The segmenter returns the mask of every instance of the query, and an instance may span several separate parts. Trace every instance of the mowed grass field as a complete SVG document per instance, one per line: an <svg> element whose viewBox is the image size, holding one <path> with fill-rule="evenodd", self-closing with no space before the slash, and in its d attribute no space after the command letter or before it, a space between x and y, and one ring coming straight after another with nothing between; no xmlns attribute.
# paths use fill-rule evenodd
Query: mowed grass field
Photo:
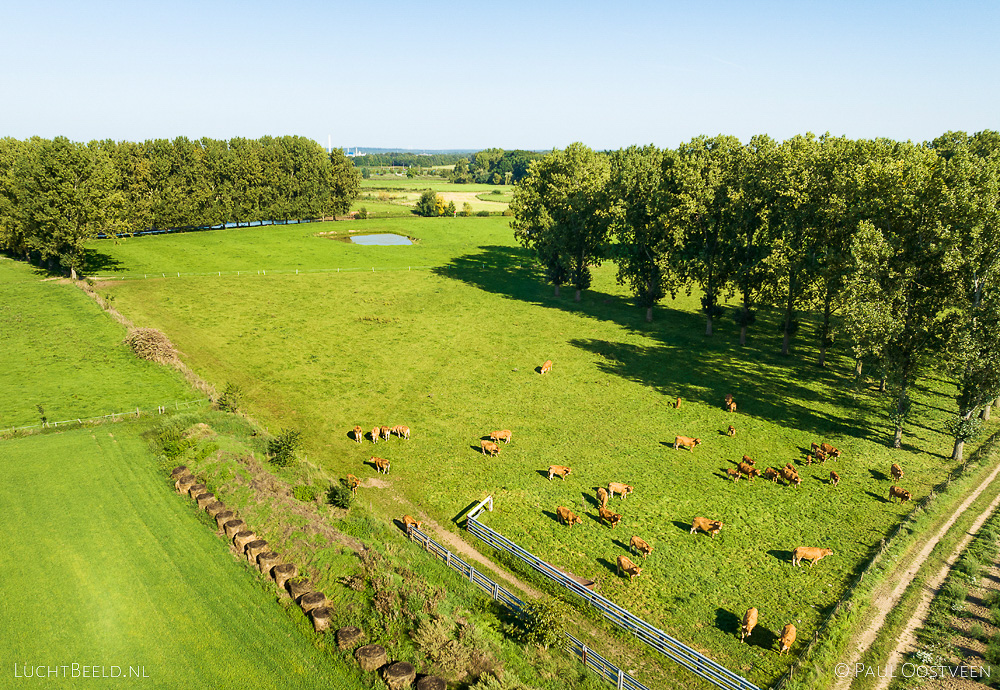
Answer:
<svg viewBox="0 0 1000 690"><path fill-rule="evenodd" d="M314 644L310 622L296 609L286 613L271 587L231 555L225 541L216 537L207 517L194 510L190 499L176 495L133 424L111 424L93 428L0 441L0 523L5 535L5 576L0 579L0 655L4 660L6 688L39 683L38 679L13 680L11 669L24 676L22 666L51 668L74 664L103 667L102 675L123 674L129 687L185 688L204 687L356 688L361 686L334 655ZM78 677L46 677L47 686L121 687L122 677L81 681Z"/></svg>
<svg viewBox="0 0 1000 690"><path fill-rule="evenodd" d="M42 281L42 275L23 263L0 258L0 369L0 429L40 423L41 414L36 406L41 405L47 420L53 422L98 416L200 398L180 376L160 366L137 359L123 342L127 330L108 318L95 303L77 288L59 281Z"/></svg>
<svg viewBox="0 0 1000 690"><path fill-rule="evenodd" d="M854 383L849 351L834 348L828 370L815 367L815 324L805 318L790 358L779 357L780 333L775 315L762 312L742 349L731 317L720 320L713 338L706 338L696 295L665 302L649 325L614 280L613 264L595 270L594 286L578 305L567 288L559 299L537 278L524 251L515 246L505 218L386 222L385 228L422 238L416 247L359 248L333 242L320 254L303 251L305 239L285 243L283 259L292 264L399 262L421 250L440 261L431 271L177 278L113 283L103 287L137 323L162 328L179 344L193 368L220 387L233 380L246 390L248 411L273 428L300 428L309 460L340 474L376 477L370 455L391 459L388 490L369 489L363 495L390 519L416 510L459 532L453 521L473 502L492 494L497 510L482 519L511 539L560 567L600 581L602 593L759 684L771 684L793 659L776 655L775 638L789 621L799 629L798 651L880 542L913 506L888 503L889 466L898 461L907 473L900 484L920 500L951 468L944 424L951 412L950 386L932 377L920 382L903 450L889 450L890 430L882 413L889 399ZM727 481L724 472L748 453L761 468L801 462L813 440L840 446L844 457L822 465L800 466L801 487ZM615 530L599 525L593 490L611 481L631 483L636 493L611 505L625 517ZM654 545L641 576L630 582L613 572L633 533ZM356 445L348 434L353 425L410 425L413 439ZM231 232L201 262L236 263L258 251ZM194 235L173 237L155 253L160 262L179 265L182 257L197 254ZM479 440L494 429L512 429L514 441L494 459L478 453ZM791 566L791 550L800 545L831 547L835 552L812 568ZM145 239L116 246L94 245L130 268ZM760 610L759 628L743 646L736 635L743 612L753 605ZM724 521L719 537L687 533L696 515ZM557 506L571 507L584 523L569 530L554 519ZM567 481L548 481L543 474L550 463L574 468ZM694 453L670 447L677 434L702 438ZM721 406L726 392L735 395L740 411L728 415ZM536 373L546 358L555 362L551 374ZM843 477L836 488L827 483L831 468ZM724 435L729 423L738 428L735 439Z"/></svg>

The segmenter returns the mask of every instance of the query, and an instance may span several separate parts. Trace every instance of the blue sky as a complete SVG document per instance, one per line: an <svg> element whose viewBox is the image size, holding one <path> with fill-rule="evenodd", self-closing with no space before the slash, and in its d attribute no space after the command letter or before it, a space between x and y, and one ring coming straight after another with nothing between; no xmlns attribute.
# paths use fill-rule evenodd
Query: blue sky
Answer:
<svg viewBox="0 0 1000 690"><path fill-rule="evenodd" d="M66 136L75 140L300 135L336 145L420 148L553 148L579 140L597 149L652 143L669 148L700 134L733 134L744 140L760 132L781 139L803 132L925 141L949 130L1000 129L1000 3L992 2L633 2L308 2L104 2L36 0L0 11L0 136Z"/></svg>

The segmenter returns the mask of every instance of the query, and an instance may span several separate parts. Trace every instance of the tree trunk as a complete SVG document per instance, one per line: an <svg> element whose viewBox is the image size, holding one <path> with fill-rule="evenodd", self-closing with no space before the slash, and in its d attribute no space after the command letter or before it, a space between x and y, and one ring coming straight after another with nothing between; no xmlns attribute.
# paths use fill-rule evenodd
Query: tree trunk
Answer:
<svg viewBox="0 0 1000 690"><path fill-rule="evenodd" d="M576 302L580 302L581 300L581 296L582 290L578 288L575 291L574 297L574 301Z"/></svg>
<svg viewBox="0 0 1000 690"><path fill-rule="evenodd" d="M711 336L713 331L712 332L713 326L713 320L711 315L709 314L707 317L706 332L706 336Z"/></svg>
<svg viewBox="0 0 1000 690"><path fill-rule="evenodd" d="M952 460L959 462L963 462L964 445L964 441L956 440L955 443L952 455Z"/></svg>
<svg viewBox="0 0 1000 690"><path fill-rule="evenodd" d="M740 331L739 346L745 346L746 342L747 330L747 325L743 324Z"/></svg>
<svg viewBox="0 0 1000 690"><path fill-rule="evenodd" d="M880 379L879 390L880 393L885 393L886 391L886 379L887 378L883 377Z"/></svg>
<svg viewBox="0 0 1000 690"><path fill-rule="evenodd" d="M897 401L897 418L894 437L893 447L897 449L901 448L901 442L903 431L903 416L907 406L907 400L908 386L904 377L904 381L900 387L900 392ZM886 378L882 377L882 385L884 386Z"/></svg>
<svg viewBox="0 0 1000 690"><path fill-rule="evenodd" d="M653 318L653 306L648 306L646 312L646 322L652 322Z"/></svg>
<svg viewBox="0 0 1000 690"><path fill-rule="evenodd" d="M860 379L862 374L863 362L862 358L857 358L855 365L855 371L854 371L856 379Z"/></svg>
<svg viewBox="0 0 1000 690"><path fill-rule="evenodd" d="M819 362L819 367L824 368L826 364L826 359L827 343L829 339L830 322L831 314L831 301L828 295L824 305L824 316L821 334L821 338ZM858 360L856 371L856 375L860 377L860 360Z"/></svg>
<svg viewBox="0 0 1000 690"><path fill-rule="evenodd" d="M980 418L985 421L990 421L992 402L988 402L983 408L980 413Z"/></svg>
<svg viewBox="0 0 1000 690"><path fill-rule="evenodd" d="M75 269L76 268L71 267L70 269L71 273L71 279L75 281L78 279L77 273Z"/></svg>
<svg viewBox="0 0 1000 690"><path fill-rule="evenodd" d="M560 286L559 284L555 284L554 289L554 296L559 298L560 294Z"/></svg>

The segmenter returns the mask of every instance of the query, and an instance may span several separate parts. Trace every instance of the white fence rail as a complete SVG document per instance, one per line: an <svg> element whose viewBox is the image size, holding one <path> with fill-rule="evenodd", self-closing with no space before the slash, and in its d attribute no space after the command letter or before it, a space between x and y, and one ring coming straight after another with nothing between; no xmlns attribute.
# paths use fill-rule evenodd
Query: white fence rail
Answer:
<svg viewBox="0 0 1000 690"><path fill-rule="evenodd" d="M143 414L164 414L168 410L176 410L185 409L194 405L203 405L211 402L208 398L179 402L173 402L158 406L154 409L143 410L138 407L133 410L108 414L96 417L82 418L20 426L0 429L0 435L23 430L39 428L57 428L61 426L79 425L98 422L109 419L115 421L128 418L137 418Z"/></svg>
<svg viewBox="0 0 1000 690"><path fill-rule="evenodd" d="M257 269L224 271L190 272L164 271L141 273L131 273L120 275L99 275L87 276L90 280L99 281L117 281L208 276L220 277L225 276L249 277L273 275L303 275L341 273L427 270L438 268L438 266L410 266L388 267L365 267L325 268L295 269Z"/></svg>
<svg viewBox="0 0 1000 690"><path fill-rule="evenodd" d="M727 690L760 690L757 686L632 614L605 597L587 588L478 521L477 517L484 507L480 504L467 518L467 530L488 545L498 550L508 553L546 577L584 599L607 619L619 627L630 632L637 638L668 658L717 687Z"/></svg>

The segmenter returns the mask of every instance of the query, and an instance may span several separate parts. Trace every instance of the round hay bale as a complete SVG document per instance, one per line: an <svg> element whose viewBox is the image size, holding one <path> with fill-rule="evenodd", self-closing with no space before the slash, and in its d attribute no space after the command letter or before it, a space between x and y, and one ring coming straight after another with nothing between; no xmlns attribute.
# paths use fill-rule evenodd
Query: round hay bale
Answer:
<svg viewBox="0 0 1000 690"><path fill-rule="evenodd" d="M446 690L446 681L440 677L434 676L425 676L417 681L416 690Z"/></svg>
<svg viewBox="0 0 1000 690"><path fill-rule="evenodd" d="M247 525L242 519L232 519L224 523L223 527L228 538L232 538L237 533L243 530Z"/></svg>
<svg viewBox="0 0 1000 690"><path fill-rule="evenodd" d="M285 585L293 599L297 600L305 594L315 591L315 589L311 582L306 578L293 577Z"/></svg>
<svg viewBox="0 0 1000 690"><path fill-rule="evenodd" d="M267 551L268 545L267 541L261 539L257 539L246 544L245 551L247 558L250 563L255 564L257 557L259 554Z"/></svg>
<svg viewBox="0 0 1000 690"><path fill-rule="evenodd" d="M313 622L315 633L323 632L329 629L331 620L331 612L329 608L325 606L321 606L313 609L309 612Z"/></svg>
<svg viewBox="0 0 1000 690"><path fill-rule="evenodd" d="M336 634L337 642L339 649L343 650L353 646L358 642L364 638L364 634L362 630L355 626L348 626L339 629Z"/></svg>
<svg viewBox="0 0 1000 690"><path fill-rule="evenodd" d="M204 509L211 503L215 502L215 495L210 492L205 492L197 495L196 498L196 503L200 509Z"/></svg>
<svg viewBox="0 0 1000 690"><path fill-rule="evenodd" d="M195 498L199 495L207 491L206 485L202 483L196 483L188 487L188 492L191 498Z"/></svg>
<svg viewBox="0 0 1000 690"><path fill-rule="evenodd" d="M416 674L416 670L412 663L402 661L396 661L383 670L383 677L390 690L398 690L409 687L413 684Z"/></svg>
<svg viewBox="0 0 1000 690"><path fill-rule="evenodd" d="M387 652L382 646L375 644L371 644L358 648L355 652L355 657L361 667L365 671L373 671L381 667L388 661Z"/></svg>
<svg viewBox="0 0 1000 690"><path fill-rule="evenodd" d="M231 510L225 510L215 514L215 518L219 529L223 529L226 522L235 519L235 513Z"/></svg>
<svg viewBox="0 0 1000 690"><path fill-rule="evenodd" d="M237 550L242 554L244 551L247 544L253 541L257 540L257 536L253 531L247 530L243 530L236 533L233 537L233 543Z"/></svg>
<svg viewBox="0 0 1000 690"><path fill-rule="evenodd" d="M278 553L272 551L258 554L257 559L257 564L262 574L272 578L271 570L280 563L280 557Z"/></svg>
<svg viewBox="0 0 1000 690"><path fill-rule="evenodd" d="M226 510L225 505L221 501L215 500L208 504L204 507L205 511L212 517L216 517L220 513Z"/></svg>
<svg viewBox="0 0 1000 690"><path fill-rule="evenodd" d="M189 474L187 466L182 465L175 468L171 471L171 478L175 480L184 475Z"/></svg>
<svg viewBox="0 0 1000 690"><path fill-rule="evenodd" d="M274 580L279 588L284 588L286 581L298 575L297 567L293 564L280 564L273 567Z"/></svg>
<svg viewBox="0 0 1000 690"><path fill-rule="evenodd" d="M175 487L178 493L187 493L191 486L197 483L196 479L191 473L178 477L175 483Z"/></svg>
<svg viewBox="0 0 1000 690"><path fill-rule="evenodd" d="M327 600L324 593L315 591L304 594L299 600L299 603L304 612L308 613L314 609L326 606Z"/></svg>

